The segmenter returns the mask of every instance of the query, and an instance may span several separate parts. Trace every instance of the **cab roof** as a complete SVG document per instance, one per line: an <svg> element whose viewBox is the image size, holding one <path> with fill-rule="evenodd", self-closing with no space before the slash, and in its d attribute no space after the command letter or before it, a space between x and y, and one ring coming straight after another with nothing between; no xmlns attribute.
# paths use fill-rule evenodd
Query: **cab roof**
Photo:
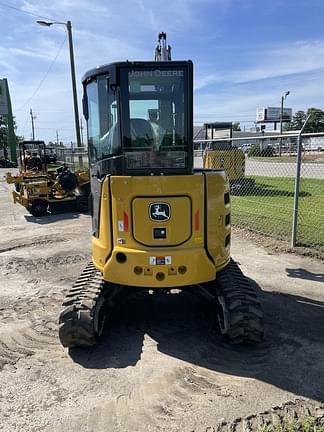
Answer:
<svg viewBox="0 0 324 432"><path fill-rule="evenodd" d="M192 64L192 60L188 60L184 61L169 61L165 62L147 61L132 61L116 62L98 66L88 71L83 75L82 80L83 85L88 81L90 81L99 75L114 75L117 68L125 67L132 68L162 68L169 67L167 68L182 67L185 65Z"/></svg>

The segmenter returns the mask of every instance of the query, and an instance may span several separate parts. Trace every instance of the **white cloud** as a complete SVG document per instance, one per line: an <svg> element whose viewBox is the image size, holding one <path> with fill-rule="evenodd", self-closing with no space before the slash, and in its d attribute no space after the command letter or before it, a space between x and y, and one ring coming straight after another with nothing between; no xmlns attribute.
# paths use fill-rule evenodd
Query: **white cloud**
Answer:
<svg viewBox="0 0 324 432"><path fill-rule="evenodd" d="M28 58L34 57L42 59L51 59L51 56L49 55L45 52L41 52L34 50L31 48L27 48L23 49L19 48L9 48L9 52L10 56L15 55L21 56L25 56L30 57Z"/></svg>
<svg viewBox="0 0 324 432"><path fill-rule="evenodd" d="M248 122L252 124L255 119L257 107L276 106L280 106L280 100L283 93L283 87L286 91L289 87L290 94L285 103L287 107L292 107L294 111L301 110L305 110L312 106L323 108L324 92L324 86L318 86L317 81L307 80L301 85L291 87L285 86L280 79L277 83L265 86L251 87L244 84L240 84L232 85L218 92L214 90L207 93L197 93L195 99L195 121L219 121L223 120Z"/></svg>
<svg viewBox="0 0 324 432"><path fill-rule="evenodd" d="M60 21L72 20L78 91L81 92L80 78L85 71L97 65L125 59L134 60L152 59L158 31L166 31L175 54L174 58L193 57L198 59L195 65L195 83L196 119L227 119L231 120L254 119L256 107L277 104L283 91L290 90L291 94L286 102L299 109L313 105L321 106L324 95L317 81L323 72L324 62L324 40L298 41L265 46L254 43L248 47L230 45L227 51L218 38L224 37L222 25L215 25L233 4L237 8L238 0L177 0L155 3L150 0L92 0L90 4L87 0L57 0L50 2L46 0L16 0L14 5L37 15L52 17ZM74 139L74 130L68 46L66 42L59 57L40 89L33 98L22 110L18 111L35 91L56 54L64 36L64 28L57 26L42 28L35 23L36 17L16 13L18 25L0 28L1 45L0 50L0 61L1 75L8 77L14 109L20 130L29 131L28 112L31 106L37 114L36 129L39 133L38 138L53 139L56 129L63 135L67 140ZM217 11L214 28L205 27L201 19L201 9ZM219 54L221 47L226 55ZM244 8L251 2L245 1Z"/></svg>
<svg viewBox="0 0 324 432"><path fill-rule="evenodd" d="M324 67L324 40L317 40L315 41L306 41L296 42L283 46L263 51L262 55L258 57L258 64L240 71L237 71L234 75L234 81L239 82L251 81L256 80L306 72L310 72L319 68Z"/></svg>
<svg viewBox="0 0 324 432"><path fill-rule="evenodd" d="M221 75L220 74L210 73L212 74L205 75L201 77L198 76L195 80L195 90L197 91L212 84L219 83L223 81L223 79Z"/></svg>
<svg viewBox="0 0 324 432"><path fill-rule="evenodd" d="M106 14L107 19L109 16L109 8L102 3L94 0L91 3L91 9L88 1L84 0L73 1L69 0L55 0L55 2L49 2L46 0L36 0L32 2L25 0L22 3L22 9L33 14L45 17L54 18L59 21L63 21L64 22L71 18L69 16L88 16L95 14Z"/></svg>

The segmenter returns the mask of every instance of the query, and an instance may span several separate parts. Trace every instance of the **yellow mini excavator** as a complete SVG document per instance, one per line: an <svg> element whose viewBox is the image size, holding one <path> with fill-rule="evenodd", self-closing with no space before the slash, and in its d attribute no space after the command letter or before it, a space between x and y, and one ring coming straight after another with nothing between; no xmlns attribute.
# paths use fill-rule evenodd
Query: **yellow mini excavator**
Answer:
<svg viewBox="0 0 324 432"><path fill-rule="evenodd" d="M238 195L252 191L255 187L255 179L245 176L245 155L242 149L238 148L233 141L233 129L232 122L213 122L213 123L204 123L206 145L203 156L203 166L210 169L223 168L226 172L230 185L230 191L232 195L236 194Z"/></svg>
<svg viewBox="0 0 324 432"><path fill-rule="evenodd" d="M166 45L166 34L160 32L155 61L113 63L90 70L83 78L84 93L83 102L84 115L87 122L91 183L92 217L92 260L66 296L59 321L59 336L63 347L93 346L102 333L108 308L121 293L143 288L157 292L167 292L174 288L182 290L189 289L207 293L217 300L215 310L222 334L232 343L257 343L263 339L263 313L254 288L230 256L231 235L229 182L223 169L193 169L193 66L191 61L171 61L170 47Z"/></svg>

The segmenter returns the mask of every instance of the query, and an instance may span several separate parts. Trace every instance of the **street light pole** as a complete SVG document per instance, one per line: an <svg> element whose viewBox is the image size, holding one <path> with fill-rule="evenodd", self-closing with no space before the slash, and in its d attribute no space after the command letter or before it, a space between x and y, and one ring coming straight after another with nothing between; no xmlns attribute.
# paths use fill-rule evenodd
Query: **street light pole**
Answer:
<svg viewBox="0 0 324 432"><path fill-rule="evenodd" d="M70 65L72 86L74 113L75 128L76 138L77 147L81 148L81 139L79 117L78 104L76 84L75 70L74 53L73 48L72 29L72 25L70 20L66 22L57 22L37 21L38 24L49 27L52 25L57 24L64 25L67 31L68 35L69 49ZM82 154L79 154L79 164L80 168L83 167L83 161Z"/></svg>
<svg viewBox="0 0 324 432"><path fill-rule="evenodd" d="M284 102L284 101L286 98L290 93L288 90L281 98L281 103L280 120L280 132L279 149L279 158L281 155L282 145L282 141L283 125L283 121L282 123L283 118Z"/></svg>

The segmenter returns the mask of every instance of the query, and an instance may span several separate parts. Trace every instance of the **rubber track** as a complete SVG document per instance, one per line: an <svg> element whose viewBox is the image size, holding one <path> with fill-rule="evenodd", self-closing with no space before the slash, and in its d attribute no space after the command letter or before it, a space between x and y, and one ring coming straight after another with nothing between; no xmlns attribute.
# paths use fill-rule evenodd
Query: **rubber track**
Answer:
<svg viewBox="0 0 324 432"><path fill-rule="evenodd" d="M246 276L242 272L235 262L231 260L227 267L217 275L217 295L223 296L228 314L228 331L226 335L231 343L236 344L253 344L261 342L264 336L263 315L263 311L256 292L254 288Z"/></svg>
<svg viewBox="0 0 324 432"><path fill-rule="evenodd" d="M67 294L62 306L65 308L60 312L59 323L59 337L63 347L91 346L95 344L97 340L97 334L94 325L94 314L97 302L100 296L104 295L104 289L105 285L100 272L95 267L91 262L84 270Z"/></svg>

